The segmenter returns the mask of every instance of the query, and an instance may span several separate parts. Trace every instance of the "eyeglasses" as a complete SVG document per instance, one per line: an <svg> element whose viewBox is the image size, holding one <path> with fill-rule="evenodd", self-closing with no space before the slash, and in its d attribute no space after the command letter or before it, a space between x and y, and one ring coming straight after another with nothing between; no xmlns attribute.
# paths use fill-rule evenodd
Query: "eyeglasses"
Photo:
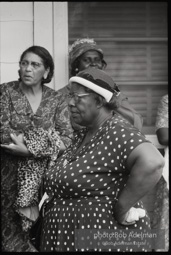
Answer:
<svg viewBox="0 0 171 255"><path fill-rule="evenodd" d="M42 63L34 62L29 62L31 63L27 62L29 61L23 60L20 62L19 63L22 68L27 68L29 65L30 64L33 69L37 69L41 67L40 66L44 65Z"/></svg>
<svg viewBox="0 0 171 255"><path fill-rule="evenodd" d="M80 94L74 93L70 93L69 92L68 97L71 101L72 97L76 103L79 102L80 99L85 96L89 95L91 93L84 93Z"/></svg>

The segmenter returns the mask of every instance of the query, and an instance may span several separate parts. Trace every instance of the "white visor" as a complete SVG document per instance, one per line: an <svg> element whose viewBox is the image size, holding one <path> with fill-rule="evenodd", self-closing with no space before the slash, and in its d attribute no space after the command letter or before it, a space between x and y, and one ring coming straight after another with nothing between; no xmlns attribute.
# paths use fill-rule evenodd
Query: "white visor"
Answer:
<svg viewBox="0 0 171 255"><path fill-rule="evenodd" d="M92 90L106 99L106 100L108 103L111 99L113 95L114 94L110 91L97 85L90 81L87 81L89 80L76 76L74 76L69 79L69 83L75 82L80 84Z"/></svg>

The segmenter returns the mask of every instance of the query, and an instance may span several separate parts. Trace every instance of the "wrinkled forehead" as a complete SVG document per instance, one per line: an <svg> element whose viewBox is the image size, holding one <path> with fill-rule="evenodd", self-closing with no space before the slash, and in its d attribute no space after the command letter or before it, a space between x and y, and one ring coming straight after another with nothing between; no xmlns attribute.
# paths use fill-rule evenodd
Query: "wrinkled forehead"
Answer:
<svg viewBox="0 0 171 255"><path fill-rule="evenodd" d="M71 87L71 93L74 92L81 93L86 92L86 87L85 87L78 83L74 82L72 82Z"/></svg>
<svg viewBox="0 0 171 255"><path fill-rule="evenodd" d="M22 60L28 60L32 61L39 62L43 63L43 59L36 54L32 52L28 52L23 56Z"/></svg>

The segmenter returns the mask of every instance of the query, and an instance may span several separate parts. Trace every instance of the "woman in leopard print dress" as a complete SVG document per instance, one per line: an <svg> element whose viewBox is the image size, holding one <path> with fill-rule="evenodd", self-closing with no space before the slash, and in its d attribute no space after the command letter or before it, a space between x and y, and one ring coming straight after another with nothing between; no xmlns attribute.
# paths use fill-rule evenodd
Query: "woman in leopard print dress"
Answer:
<svg viewBox="0 0 171 255"><path fill-rule="evenodd" d="M29 240L29 231L23 231L22 219L16 208L23 206L31 205L30 215L34 210L34 205L38 203L38 190L42 176L50 161L53 162L58 156L58 152L62 149L66 148L70 143L72 135L72 129L69 120L68 108L63 95L59 92L55 91L43 84L50 82L53 76L54 68L53 58L45 48L38 46L32 46L23 52L20 58L19 81L14 81L6 83L0 85L0 93L1 115L0 119L1 129L1 218L1 250L7 252L34 252L38 251L32 245ZM26 195L22 195L24 191Z"/></svg>

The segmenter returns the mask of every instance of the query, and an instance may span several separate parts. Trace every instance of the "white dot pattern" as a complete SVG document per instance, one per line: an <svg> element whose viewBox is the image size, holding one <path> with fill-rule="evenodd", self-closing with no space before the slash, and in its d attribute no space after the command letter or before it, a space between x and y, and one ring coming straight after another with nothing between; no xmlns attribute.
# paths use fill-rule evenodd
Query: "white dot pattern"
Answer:
<svg viewBox="0 0 171 255"><path fill-rule="evenodd" d="M129 173L126 169L126 161L132 150L140 144L147 141L141 133L121 117L116 115L102 125L88 144L85 145L80 152L76 155L74 153L84 136L85 130L76 135L77 143L66 150L66 151L58 161L56 166L47 170L45 176L45 188L48 195L53 197L52 201L46 206L41 243L41 251L49 252L66 251L78 251L75 247L75 229L130 229L150 229L150 221L148 215L129 227L118 225L113 216L113 206L118 197L120 190L124 187ZM141 201L138 206L144 208ZM124 247L126 252L130 247Z"/></svg>

